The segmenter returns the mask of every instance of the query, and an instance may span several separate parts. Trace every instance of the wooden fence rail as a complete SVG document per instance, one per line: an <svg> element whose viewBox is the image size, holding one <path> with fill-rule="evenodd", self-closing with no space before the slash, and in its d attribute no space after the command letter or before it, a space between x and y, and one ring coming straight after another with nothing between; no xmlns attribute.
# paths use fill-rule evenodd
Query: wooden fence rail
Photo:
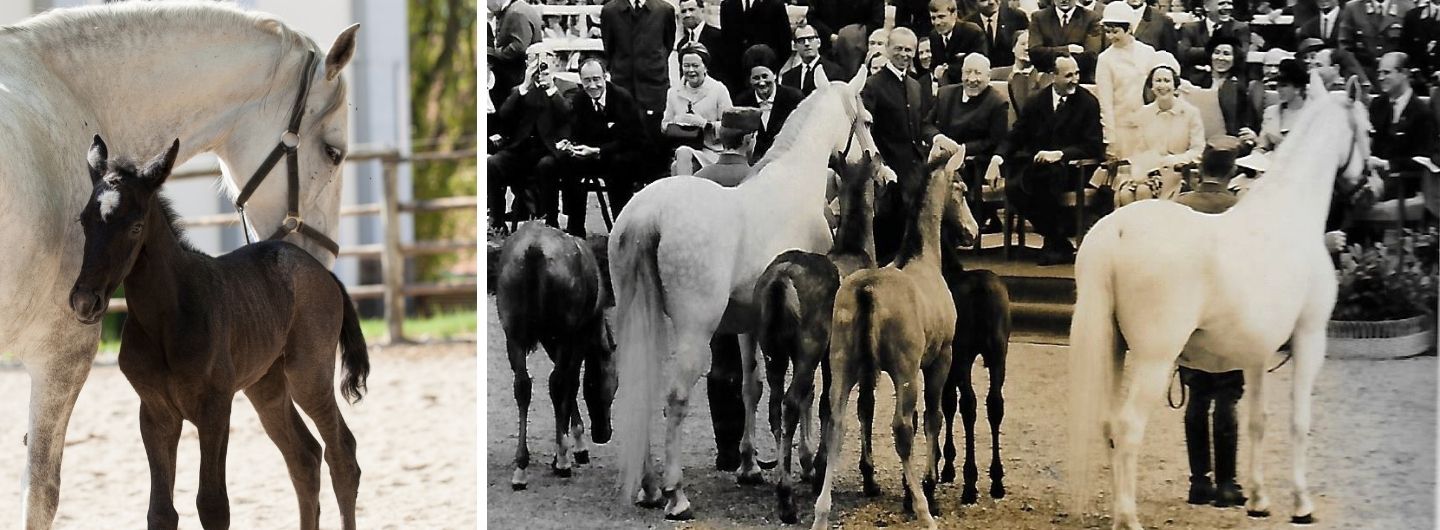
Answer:
<svg viewBox="0 0 1440 530"><path fill-rule="evenodd" d="M382 223L384 236L381 243L360 245L342 245L339 252L340 257L381 258L383 283L346 287L353 299L384 298L387 343L406 342L403 332L405 297L473 293L478 292L478 282L474 280L438 283L405 283L405 257L453 253L477 248L477 239L455 239L401 243L399 220L402 213L419 213L478 208L478 199L475 195L416 200L405 202L398 201L397 185L399 164L430 161L472 159L478 154L476 149L442 152L415 153L406 157L394 148L378 146L358 146L347 157L346 162L361 162L377 160L382 164L383 202L342 206L340 213L341 217L378 215ZM238 225L239 215L231 213L182 218L181 224L188 228ZM175 171L169 179L215 177L221 174L218 165ZM124 298L112 298L109 307L110 312L126 312L127 308Z"/></svg>

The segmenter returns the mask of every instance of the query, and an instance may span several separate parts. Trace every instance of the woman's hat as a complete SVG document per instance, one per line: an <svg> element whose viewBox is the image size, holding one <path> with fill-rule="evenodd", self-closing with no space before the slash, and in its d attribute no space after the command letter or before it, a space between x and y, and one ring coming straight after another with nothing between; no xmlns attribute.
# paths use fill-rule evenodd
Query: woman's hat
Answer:
<svg viewBox="0 0 1440 530"><path fill-rule="evenodd" d="M1278 66L1279 70L1276 79L1277 84L1287 84L1297 87L1304 87L1308 84L1309 78L1305 65L1293 58L1281 60Z"/></svg>

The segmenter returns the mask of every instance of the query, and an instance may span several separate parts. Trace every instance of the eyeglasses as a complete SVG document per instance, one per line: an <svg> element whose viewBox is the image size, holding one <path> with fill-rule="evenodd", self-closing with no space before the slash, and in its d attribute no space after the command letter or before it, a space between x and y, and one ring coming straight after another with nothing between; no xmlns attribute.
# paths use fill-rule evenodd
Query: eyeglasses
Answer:
<svg viewBox="0 0 1440 530"><path fill-rule="evenodd" d="M808 36L798 36L794 38L795 43L796 42L819 41L819 35L810 35Z"/></svg>

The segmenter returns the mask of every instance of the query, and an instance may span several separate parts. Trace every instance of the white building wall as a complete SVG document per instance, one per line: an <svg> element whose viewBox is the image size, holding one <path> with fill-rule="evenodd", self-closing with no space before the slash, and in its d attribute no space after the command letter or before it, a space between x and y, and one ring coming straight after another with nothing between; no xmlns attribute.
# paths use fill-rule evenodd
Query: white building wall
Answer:
<svg viewBox="0 0 1440 530"><path fill-rule="evenodd" d="M408 153L410 147L408 37L405 1L389 0L231 0L240 7L272 13L296 29L310 36L321 49L327 49L341 30L356 22L362 23L357 54L345 71L350 83L351 145L396 145ZM167 183L166 190L180 214L187 217L233 212L232 205L217 192L217 183L212 179L187 179ZM342 204L349 205L381 202L382 183L378 162L346 164ZM103 4L105 0L0 0L0 25L12 24L50 8ZM243 235L237 227L190 229L189 237L198 248L213 254L223 253L244 244ZM379 243L384 236L378 219L372 216L344 218L337 239L343 245ZM359 284L358 259L345 258L336 263L336 273L349 284ZM402 165L399 186L402 201L412 198L409 168ZM181 166L214 165L214 156L202 154ZM408 218L402 224L402 237L409 242L413 227Z"/></svg>

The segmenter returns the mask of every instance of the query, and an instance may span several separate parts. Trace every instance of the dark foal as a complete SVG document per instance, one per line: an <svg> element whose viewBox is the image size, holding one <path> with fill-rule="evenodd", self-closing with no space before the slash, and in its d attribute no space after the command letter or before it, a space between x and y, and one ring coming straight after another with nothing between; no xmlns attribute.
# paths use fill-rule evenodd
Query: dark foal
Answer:
<svg viewBox="0 0 1440 530"><path fill-rule="evenodd" d="M793 525L798 519L792 496L791 471L791 449L798 424L801 433L799 447L802 480L810 480L814 456L810 451L810 412L814 399L814 375L817 367L824 367L820 417L822 425L828 421L828 402L823 400L829 385L828 361L831 320L835 296L842 278L857 270L874 267L873 209L875 181L882 165L866 154L860 163L852 166L836 160L840 175L839 199L841 214L832 250L825 255L794 250L783 253L773 260L757 281L754 298L759 304L758 342L765 356L767 377L770 388L769 422L782 458L781 471L777 486L780 520ZM784 387L786 369L793 366L792 381L788 389Z"/></svg>
<svg viewBox="0 0 1440 530"><path fill-rule="evenodd" d="M1004 498L1003 466L1000 454L1000 433L1004 412L1003 386L1011 324L1010 300L1007 289L999 276L990 270L965 270L959 256L958 243L948 242L942 246L942 272L955 304L957 318L950 375L946 383L942 404L945 421L944 467L941 472L941 482L953 482L955 474L954 463L956 452L954 443L953 422L958 402L965 429L965 455L961 504L972 504L978 501L974 430L977 413L977 400L972 381L972 371L979 356L990 375L986 406L992 441L992 460L989 472L991 481L990 496L996 499ZM941 237L952 239L948 232Z"/></svg>
<svg viewBox="0 0 1440 530"><path fill-rule="evenodd" d="M244 389L269 436L282 453L296 491L302 529L318 528L321 448L303 422L294 404L305 410L320 431L345 530L355 528L355 505L361 472L356 459L356 441L341 416L334 394L336 344L341 347L345 374L340 390L352 403L361 399L369 369L368 355L356 313L342 284L319 262L295 245L274 240L248 245L221 257L211 257L191 248L177 225L177 216L158 191L172 169L179 143L140 167L130 160L109 161L105 144L97 134L88 158L94 190L79 218L85 237L83 264L70 296L70 305L78 320L95 323L104 315L111 294L123 281L129 313L123 328L119 366L140 397L140 431L150 465L151 487L147 527L172 530L179 524L173 501L177 446L185 419L196 425L201 447L200 480L196 503L203 528L226 529L231 522L224 473L233 393Z"/></svg>
<svg viewBox="0 0 1440 530"><path fill-rule="evenodd" d="M519 412L519 437L511 488L518 491L527 488L529 457L527 441L528 412L531 398L531 381L526 364L527 355L541 344L554 364L548 385L556 417L556 455L552 463L552 472L561 477L571 477L572 455L575 463L588 464L588 451L583 443L584 427L578 408L581 368L585 366L584 395L590 414L595 443L607 443L611 436L610 411L618 383L612 340L604 315L605 308L613 305L608 266L606 237L585 241L535 221L524 224L503 244L498 264L497 309L506 336L507 354L514 377L514 392Z"/></svg>

